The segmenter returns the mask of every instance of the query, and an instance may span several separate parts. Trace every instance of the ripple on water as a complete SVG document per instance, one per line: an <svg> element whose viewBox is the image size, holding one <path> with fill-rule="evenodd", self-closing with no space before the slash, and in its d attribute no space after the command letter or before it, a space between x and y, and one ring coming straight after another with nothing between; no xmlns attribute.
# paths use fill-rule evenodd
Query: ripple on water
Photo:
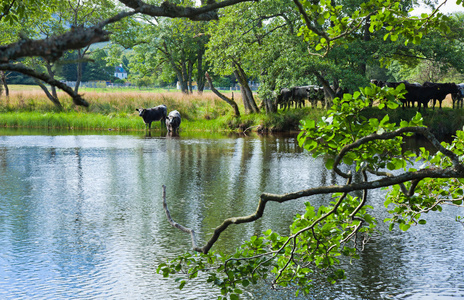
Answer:
<svg viewBox="0 0 464 300"><path fill-rule="evenodd" d="M317 185L337 184L329 172L322 170L324 160L316 160L298 150L294 139L245 138L216 140L208 139L141 139L137 137L75 136L43 137L0 137L0 293L0 299L214 299L219 295L203 277L179 291L176 282L156 274L158 263L191 249L189 236L181 234L167 223L161 203L161 184L167 185L171 214L177 222L195 229L204 241L224 217L247 215L254 212L261 192L283 193ZM372 238L359 260L346 263L348 279L333 286L316 277L317 284L306 299L464 299L464 236L462 226L454 221L453 209L427 215L427 225L411 229L405 233L399 231L389 232L383 222L383 192L372 192L370 197L375 206L381 234ZM252 235L271 227L279 232L288 232L289 221L296 212L301 213L306 200L318 204L325 202L331 197L310 198L284 205L268 205L265 218L251 225L231 228L222 238L216 249L229 250ZM293 292L274 292L266 284L247 288L243 299L295 299Z"/></svg>

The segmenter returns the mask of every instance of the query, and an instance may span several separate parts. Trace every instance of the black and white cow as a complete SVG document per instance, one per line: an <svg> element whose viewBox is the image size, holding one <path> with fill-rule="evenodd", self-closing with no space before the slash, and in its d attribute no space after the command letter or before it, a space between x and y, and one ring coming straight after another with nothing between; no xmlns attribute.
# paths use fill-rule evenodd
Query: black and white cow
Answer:
<svg viewBox="0 0 464 300"><path fill-rule="evenodd" d="M460 91L456 93L452 93L453 109L456 108L463 108L464 90L464 83L456 84L459 90Z"/></svg>
<svg viewBox="0 0 464 300"><path fill-rule="evenodd" d="M165 124L165 122L167 115L167 109L166 105L163 104L152 108L146 108L148 109L142 108L137 109L135 110L139 112L139 116L141 116L142 117L145 124L148 129L151 129L151 123L154 121L161 121L161 124Z"/></svg>
<svg viewBox="0 0 464 300"><path fill-rule="evenodd" d="M169 113L165 121L168 132L172 132L174 133L178 132L179 127L181 123L181 117L180 113L176 110L174 110Z"/></svg>

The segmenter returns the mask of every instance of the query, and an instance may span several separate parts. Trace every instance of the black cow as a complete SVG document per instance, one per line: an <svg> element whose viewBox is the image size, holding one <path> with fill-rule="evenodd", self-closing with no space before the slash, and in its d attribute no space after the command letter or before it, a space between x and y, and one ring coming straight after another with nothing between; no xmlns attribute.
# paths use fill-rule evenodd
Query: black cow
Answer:
<svg viewBox="0 0 464 300"><path fill-rule="evenodd" d="M181 117L180 113L176 110L174 110L169 113L165 121L168 132L172 132L174 133L178 132L179 127L181 122Z"/></svg>
<svg viewBox="0 0 464 300"><path fill-rule="evenodd" d="M154 121L161 121L161 124L165 124L165 122L167 115L167 109L166 105L163 104L152 108L146 108L148 109L142 108L137 109L135 110L139 112L139 116L141 116L142 117L145 124L148 129L151 129L151 123Z"/></svg>
<svg viewBox="0 0 464 300"><path fill-rule="evenodd" d="M437 89L435 86L427 85L421 85L417 83L410 83L407 81L402 81L400 82L381 82L375 83L379 86L389 87L394 88L398 87L400 84L404 84L406 92L403 96L404 98L400 99L403 109L406 107L414 107L414 103L417 103L419 112L422 108L420 107L427 108L428 102L436 97L440 97L437 93Z"/></svg>
<svg viewBox="0 0 464 300"><path fill-rule="evenodd" d="M426 109L430 100L432 99L435 94L435 89L432 87L423 86L416 84L410 84L408 83L404 85L407 92L404 96L405 98L401 100L403 103L403 109L405 104L409 107L414 107L414 103L417 102L418 110L419 112L422 106L425 110Z"/></svg>
<svg viewBox="0 0 464 300"><path fill-rule="evenodd" d="M397 88L400 84L404 84L407 92L404 94L404 98L400 99L399 99L402 103L403 110L406 107L414 106L414 102L417 102L416 86L415 84L411 85L409 82L405 81L396 82L392 82L376 80L371 80L371 84L372 83L379 87L384 88L382 87Z"/></svg>
<svg viewBox="0 0 464 300"><path fill-rule="evenodd" d="M292 99L295 104L295 107L299 106L298 107L300 108L305 106L305 102L307 98L308 100L308 88L311 88L308 86L297 86L291 88L292 95Z"/></svg>
<svg viewBox="0 0 464 300"><path fill-rule="evenodd" d="M280 93L277 97L277 102L275 103L285 110L289 105L292 97L292 92L291 90L287 88L282 88L284 89L281 89Z"/></svg>
<svg viewBox="0 0 464 300"><path fill-rule="evenodd" d="M431 86L429 87L434 87L435 91L434 95L430 98L433 100L433 110L437 101L439 101L439 106L441 110L442 108L442 102L446 97L449 94L458 93L460 92L456 84L452 83L437 83L425 82L423 86L426 87Z"/></svg>

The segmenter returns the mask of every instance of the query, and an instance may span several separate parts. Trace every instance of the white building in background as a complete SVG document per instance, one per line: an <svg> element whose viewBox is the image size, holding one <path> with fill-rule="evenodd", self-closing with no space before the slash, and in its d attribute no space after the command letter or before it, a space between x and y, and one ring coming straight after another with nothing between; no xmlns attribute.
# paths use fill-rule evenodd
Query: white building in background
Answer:
<svg viewBox="0 0 464 300"><path fill-rule="evenodd" d="M122 66L122 64L118 65L120 66L115 67L115 71L114 76L120 79L126 79L128 74L127 73Z"/></svg>

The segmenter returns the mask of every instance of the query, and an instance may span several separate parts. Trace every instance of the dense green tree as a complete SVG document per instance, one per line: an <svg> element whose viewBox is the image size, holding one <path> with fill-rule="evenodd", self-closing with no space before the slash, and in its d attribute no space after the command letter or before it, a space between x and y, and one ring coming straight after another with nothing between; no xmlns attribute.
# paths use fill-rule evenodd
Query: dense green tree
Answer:
<svg viewBox="0 0 464 300"><path fill-rule="evenodd" d="M207 24L202 22L196 22L180 19L164 19L160 18L155 20L146 20L137 24L139 31L137 37L128 41L123 33L121 39L121 44L132 48L135 53L130 64L133 71L138 73L142 78L146 74L158 74L158 77L166 78L166 73L170 74L174 73L180 85L183 92L187 93L192 91L192 81L195 80L199 91L203 91L205 83L204 74L206 70L206 66L203 58L207 36L204 35Z"/></svg>
<svg viewBox="0 0 464 300"><path fill-rule="evenodd" d="M13 41L21 36L29 38L50 38L54 36L63 34L71 28L76 28L84 26L90 26L99 22L114 13L114 4L110 1L106 3L92 1L70 0L65 1L53 1L45 2L43 10L41 12L25 18L25 22L2 22L0 25L5 29L2 38L2 43L8 43ZM56 80L55 75L57 67L63 66L66 63L70 64L55 58L51 59L42 57L30 57L22 60L22 64L33 69L37 72L47 74L51 80ZM85 47L76 50L77 55L74 60L76 68L76 78L75 93L77 93L80 81L82 77L84 57L90 46L90 44ZM48 97L58 108L62 107L57 94L55 85L50 85L50 91L43 81L36 78L35 81L42 89ZM26 7L33 9L39 4L34 1Z"/></svg>
<svg viewBox="0 0 464 300"><path fill-rule="evenodd" d="M397 59L401 66L402 66L398 72L404 79L416 82L422 83L426 81L435 82L443 82L444 80L461 82L458 76L449 74L456 73L464 73L464 60L461 54L464 46L464 39L463 14L456 13L450 16L447 21L450 30L445 32L440 31L436 29L431 29L426 36L423 37L421 43L410 47L410 51L404 54L408 59Z"/></svg>
<svg viewBox="0 0 464 300"><path fill-rule="evenodd" d="M222 17L215 25L211 26L208 33L211 37L207 47L206 57L212 64L212 71L216 74L224 76L234 74L240 85L244 107L249 112L259 112L259 110L248 82L254 77L260 76L270 68L273 64L265 64L271 60L278 57L275 52L265 50L273 42L268 40L271 36L270 33L276 28L281 27L287 17L283 12L285 9L280 1L264 1L258 5L243 4L224 9ZM259 10L263 7L269 8L266 12ZM283 17L275 16L281 13Z"/></svg>
<svg viewBox="0 0 464 300"><path fill-rule="evenodd" d="M130 58L130 68L133 72L132 80L137 80L137 77L150 77L149 81L169 82L173 81L173 77L177 78L181 89L185 93L192 92L194 80L198 89L202 93L205 83L204 73L207 69L207 65L203 58L205 47L208 37L205 33L208 23L204 22L195 22L184 19L173 19L145 16L135 19L127 19L114 26L113 43L110 54L114 63L126 49L133 52ZM193 4L193 1L177 1L176 4Z"/></svg>
<svg viewBox="0 0 464 300"><path fill-rule="evenodd" d="M306 27L294 2L288 1L261 1L252 5L245 3L225 9L218 24L211 27L209 32L211 39L208 45L207 57L212 63L214 72L219 74L244 73L241 77L259 78L261 84L259 94L269 112L276 111L271 102L282 87L317 84L323 85L329 98L333 98L340 85L350 90L354 90L369 83L370 75L367 71L381 68L379 57L394 58L404 47L404 40L385 41L384 37L388 32L384 27L376 31L372 30L370 18L359 18L358 24L345 33L346 37L342 47L336 44L327 51L321 44L315 45L315 41L320 41L317 37L313 40L309 37L302 39L299 35L304 34ZM314 6L314 11L304 19L322 36L334 21L326 21L320 9ZM337 6L335 1L327 7L337 7L336 14L340 18L346 18L357 11L363 1L345 1L342 6ZM412 2L407 2L408 6L401 7L397 13L405 14ZM245 82L243 90L247 90ZM245 107L249 108L246 100ZM326 12L325 16L331 14Z"/></svg>
<svg viewBox="0 0 464 300"><path fill-rule="evenodd" d="M56 13L60 19L64 20L66 26L71 26L71 28L86 27L92 26L97 24L103 20L115 14L115 6L114 1L106 0L102 1L88 0L68 0L63 2L61 8ZM77 94L82 79L85 57L89 50L90 45L77 49L77 70L76 83L74 89Z"/></svg>
<svg viewBox="0 0 464 300"><path fill-rule="evenodd" d="M126 9L119 7L121 12L109 18L102 20L96 24L92 22L83 21L80 26L74 26L63 34L46 39L35 40L23 36L17 41L6 45L0 48L0 71L15 71L35 78L62 89L71 96L76 105L89 106L88 102L80 95L63 83L43 73L38 72L26 66L13 63L24 57L40 57L46 61L55 61L61 58L66 51L82 49L92 44L109 40L110 32L104 29L136 14L141 14L154 17L186 18L197 21L203 20L207 21L217 18L217 9L243 2L248 2L253 0L229 0L216 3L209 1L203 2L201 7L192 6L190 2L185 5L180 5L167 1L161 3L147 4L142 1L120 0L119 3L125 5ZM5 23L5 19L12 24L19 22L18 16L28 19L28 13L45 12L55 10L58 4L66 4L62 1L48 0L42 1L28 0L30 1L1 0L0 3L3 10L0 20ZM88 4L92 5L91 0L84 3L78 2L73 7L84 7ZM109 7L116 3L108 2ZM82 15L85 17L90 15Z"/></svg>
<svg viewBox="0 0 464 300"><path fill-rule="evenodd" d="M90 81L101 80L110 81L114 79L114 70L115 70L114 66L107 66L106 57L107 59L107 52L103 49L97 49L90 52L89 58L90 60L85 64L83 74L83 81Z"/></svg>

